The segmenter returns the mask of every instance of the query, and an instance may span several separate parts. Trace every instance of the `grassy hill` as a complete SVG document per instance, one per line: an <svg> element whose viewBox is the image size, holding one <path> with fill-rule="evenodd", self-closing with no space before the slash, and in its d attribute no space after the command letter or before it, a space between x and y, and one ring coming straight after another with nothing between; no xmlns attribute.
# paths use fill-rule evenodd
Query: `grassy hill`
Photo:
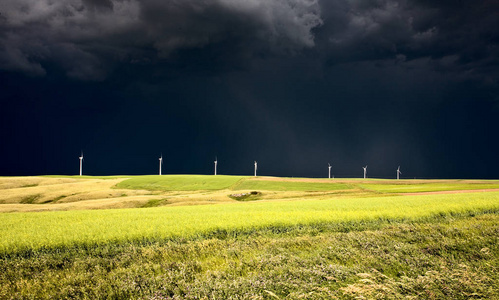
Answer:
<svg viewBox="0 0 499 300"><path fill-rule="evenodd" d="M227 189L234 185L238 182L247 177L241 176L232 176L220 175L216 176L198 175L153 175L149 176L136 176L116 184L118 188L151 190L156 191L188 191L211 190L216 190Z"/></svg>
<svg viewBox="0 0 499 300"><path fill-rule="evenodd" d="M256 196L246 197L245 200L278 200L308 198L363 197L371 197L383 195L444 191L455 191L491 189L499 189L499 181L467 180L411 180L347 179L325 179L293 178L195 175L152 175L148 176L102 176L98 177L84 176L0 177L0 212L73 210L152 207L157 206L195 205L233 202L243 198L232 196L255 192Z"/></svg>

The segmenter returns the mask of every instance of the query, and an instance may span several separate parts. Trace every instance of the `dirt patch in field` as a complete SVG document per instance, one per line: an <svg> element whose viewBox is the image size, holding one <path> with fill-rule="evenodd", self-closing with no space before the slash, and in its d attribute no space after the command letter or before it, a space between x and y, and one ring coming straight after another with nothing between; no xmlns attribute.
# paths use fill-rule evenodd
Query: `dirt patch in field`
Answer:
<svg viewBox="0 0 499 300"><path fill-rule="evenodd" d="M402 195L428 195L445 194L449 194L468 193L487 192L499 192L499 189L477 189L473 190L462 190L442 191L423 192L405 193L399 193Z"/></svg>

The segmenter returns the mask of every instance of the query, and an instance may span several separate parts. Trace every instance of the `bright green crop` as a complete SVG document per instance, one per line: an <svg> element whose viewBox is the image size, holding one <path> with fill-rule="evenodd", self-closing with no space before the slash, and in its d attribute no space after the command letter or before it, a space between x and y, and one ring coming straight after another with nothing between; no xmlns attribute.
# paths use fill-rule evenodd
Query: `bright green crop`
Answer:
<svg viewBox="0 0 499 300"><path fill-rule="evenodd" d="M463 213L474 211L499 210L499 192L484 193L452 194L411 196L393 196L358 198L340 198L320 200L308 200L278 201L222 204L199 206L165 207L134 209L101 210L28 213L5 213L0 215L0 252L7 252L48 248L150 239L165 239L178 237L187 238L220 230L234 231L273 226L290 226L300 224L354 222L409 219L414 220L440 214Z"/></svg>

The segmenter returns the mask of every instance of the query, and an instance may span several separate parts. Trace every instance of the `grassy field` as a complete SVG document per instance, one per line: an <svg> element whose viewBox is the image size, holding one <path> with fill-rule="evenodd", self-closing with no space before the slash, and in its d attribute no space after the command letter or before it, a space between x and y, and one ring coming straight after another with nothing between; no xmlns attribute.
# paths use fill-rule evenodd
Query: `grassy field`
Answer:
<svg viewBox="0 0 499 300"><path fill-rule="evenodd" d="M87 209L110 208L141 207L146 204L152 199L156 197L155 193L143 190L119 189L114 186L127 178L112 177L96 178L87 177L81 178L76 177L6 177L0 178L0 212L25 211L62 210Z"/></svg>
<svg viewBox="0 0 499 300"><path fill-rule="evenodd" d="M166 175L162 176L152 175L150 176L139 176L120 182L116 187L130 189L139 189L159 191L188 191L211 190L216 190L227 189L234 185L239 181L247 177L239 176L228 176L220 175L216 176L196 175Z"/></svg>
<svg viewBox="0 0 499 300"><path fill-rule="evenodd" d="M309 182L291 181L257 180L245 180L240 182L232 188L235 190L255 190L278 191L324 191L347 190L353 188L350 184L330 182L328 183L322 182Z"/></svg>
<svg viewBox="0 0 499 300"><path fill-rule="evenodd" d="M258 197L251 198L258 200L275 200L308 198L327 199L342 197L369 197L393 194L416 193L442 191L489 189L499 189L499 181L467 180L418 180L342 179L319 179L263 177L188 175L153 175L149 176L102 176L98 177L82 176L0 177L0 212L17 212L133 208L161 206L196 205L235 202L237 198L230 195L258 191Z"/></svg>
<svg viewBox="0 0 499 300"><path fill-rule="evenodd" d="M108 243L98 246L46 250L33 253L21 253L0 256L0 299L7 299L202 299L494 299L498 298L499 217L496 213L478 215L440 216L417 222L371 222L340 228L326 224L311 226L296 226L281 228L268 228L231 234L221 232L195 239L158 240L148 242Z"/></svg>
<svg viewBox="0 0 499 300"><path fill-rule="evenodd" d="M393 182L385 184L381 183L363 183L359 185L363 188L384 193L409 193L430 192L445 191L468 190L491 189L499 189L499 182L497 181L441 181L432 182L432 181L425 182L417 181L412 182L407 180L404 180L394 185Z"/></svg>
<svg viewBox="0 0 499 300"><path fill-rule="evenodd" d="M172 176L102 177L98 178L40 177L0 178L0 211L12 211L0 214L0 299L108 298L115 299L438 299L499 299L499 198L499 181L418 181L278 178L272 177L192 176ZM229 196L248 191L258 191L257 201L238 201Z"/></svg>
<svg viewBox="0 0 499 300"><path fill-rule="evenodd" d="M311 199L280 201L269 201L253 203L238 203L198 206L163 207L138 209L87 211L0 214L0 237L0 253L84 245L126 241L178 238L190 238L206 235L216 231L235 232L239 230L250 230L268 227L281 227L319 223L358 223L382 220L417 220L433 216L499 210L499 192L490 193L426 196L397 196L373 198L344 198L332 200L321 200Z"/></svg>

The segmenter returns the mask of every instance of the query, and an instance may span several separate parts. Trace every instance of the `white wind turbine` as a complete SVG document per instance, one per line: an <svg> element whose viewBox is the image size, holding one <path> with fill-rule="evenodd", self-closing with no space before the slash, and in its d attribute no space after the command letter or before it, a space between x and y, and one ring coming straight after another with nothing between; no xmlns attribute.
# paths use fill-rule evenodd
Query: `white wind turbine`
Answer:
<svg viewBox="0 0 499 300"><path fill-rule="evenodd" d="M328 174L328 178L331 178L331 166L329 162L328 164L328 172L329 170Z"/></svg>
<svg viewBox="0 0 499 300"><path fill-rule="evenodd" d="M257 161L254 161L254 175L256 178L257 174Z"/></svg>
<svg viewBox="0 0 499 300"><path fill-rule="evenodd" d="M403 173L400 171L400 166L398 166L397 173L397 180L399 180L399 175Z"/></svg>
<svg viewBox="0 0 499 300"><path fill-rule="evenodd" d="M83 153L81 150L81 156L79 158L80 166L80 170L79 175L82 176L82 167L83 157Z"/></svg>
<svg viewBox="0 0 499 300"><path fill-rule="evenodd" d="M162 175L162 166L163 162L162 153L159 159L159 175Z"/></svg>
<svg viewBox="0 0 499 300"><path fill-rule="evenodd" d="M217 173L217 162L218 164L217 156L214 162L214 174L216 177Z"/></svg>
<svg viewBox="0 0 499 300"><path fill-rule="evenodd" d="M366 178L367 172L367 164L364 168L363 166L364 172L364 180Z"/></svg>

